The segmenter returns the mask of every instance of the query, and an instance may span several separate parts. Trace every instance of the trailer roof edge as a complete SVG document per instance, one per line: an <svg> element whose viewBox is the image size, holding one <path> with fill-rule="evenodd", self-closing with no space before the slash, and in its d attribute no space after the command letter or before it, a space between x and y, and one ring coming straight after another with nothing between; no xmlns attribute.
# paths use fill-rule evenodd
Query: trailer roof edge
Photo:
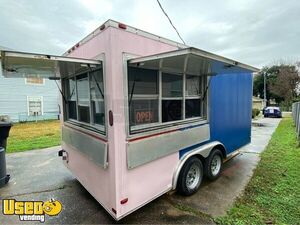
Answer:
<svg viewBox="0 0 300 225"><path fill-rule="evenodd" d="M142 36L155 40L168 44L175 46L179 48L183 48L190 47L186 45L172 40L167 38L162 37L158 35L153 34L149 32L130 26L126 24L126 30L123 30L123 31L141 35ZM74 45L75 46L79 44L80 45L84 44L104 30L109 27L118 28L119 28L119 24L123 24L123 23L110 19L108 19L108 20L99 26L92 32L86 36ZM68 49L63 55L65 56L69 54ZM105 27L102 29L100 28ZM73 47L69 48L72 49Z"/></svg>
<svg viewBox="0 0 300 225"><path fill-rule="evenodd" d="M237 63L240 67L256 72L260 71L260 69L240 62L231 59L203 50L180 43L167 38L162 37L140 29L130 26L126 24L126 29L123 30L123 31L132 33L140 35L144 37L148 38L178 47L179 51L185 49L190 49L191 53L195 52L198 55L205 57L205 56L209 58L219 60L223 62L232 63L232 62ZM108 19L108 20L99 26L92 32L85 37L64 53L63 56L67 56L70 52L70 50L75 49L79 46L86 43L101 32L108 28L109 27L111 27L119 29L119 24L123 24L123 23L110 19Z"/></svg>

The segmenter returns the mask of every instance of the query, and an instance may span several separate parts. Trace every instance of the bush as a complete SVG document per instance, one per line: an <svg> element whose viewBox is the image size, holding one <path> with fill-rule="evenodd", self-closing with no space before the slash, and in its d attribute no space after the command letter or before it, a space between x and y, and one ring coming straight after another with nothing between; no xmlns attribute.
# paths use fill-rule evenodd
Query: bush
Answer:
<svg viewBox="0 0 300 225"><path fill-rule="evenodd" d="M260 110L255 108L253 109L252 110L252 118L254 118L260 114Z"/></svg>

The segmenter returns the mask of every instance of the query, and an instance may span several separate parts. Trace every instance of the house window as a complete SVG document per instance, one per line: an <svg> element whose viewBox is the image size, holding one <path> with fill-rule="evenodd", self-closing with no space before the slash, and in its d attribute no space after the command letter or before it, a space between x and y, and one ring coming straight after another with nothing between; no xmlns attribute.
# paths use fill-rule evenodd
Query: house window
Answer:
<svg viewBox="0 0 300 225"><path fill-rule="evenodd" d="M39 116L43 114L43 106L42 97L28 97L28 115L31 116Z"/></svg>
<svg viewBox="0 0 300 225"><path fill-rule="evenodd" d="M205 117L205 107L206 101L204 97L204 93L206 88L207 77L205 76L160 72L156 70L145 69L133 67L128 67L128 92L129 114L129 124L136 131L142 129L157 127L161 127L165 123L169 124L173 122L178 122L186 120L184 119L198 118L200 119Z"/></svg>
<svg viewBox="0 0 300 225"><path fill-rule="evenodd" d="M103 73L102 69L98 69L93 71L84 73L73 77L68 78L63 80L66 96L66 119L68 120L77 121L86 124L104 126L105 124L104 92Z"/></svg>
<svg viewBox="0 0 300 225"><path fill-rule="evenodd" d="M156 70L140 69L129 67L128 78L128 85L129 107L129 115L130 125L137 125L148 124L158 122L158 101L159 97L158 90L158 73Z"/></svg>
<svg viewBox="0 0 300 225"><path fill-rule="evenodd" d="M30 77L32 78L25 78L25 83L28 84L39 85L43 85L44 83L44 79L42 78Z"/></svg>

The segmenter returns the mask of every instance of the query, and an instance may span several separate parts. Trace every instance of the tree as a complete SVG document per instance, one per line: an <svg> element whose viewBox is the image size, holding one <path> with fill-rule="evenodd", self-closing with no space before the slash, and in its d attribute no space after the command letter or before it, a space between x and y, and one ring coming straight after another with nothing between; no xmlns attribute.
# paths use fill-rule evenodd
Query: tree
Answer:
<svg viewBox="0 0 300 225"><path fill-rule="evenodd" d="M253 94L262 98L263 98L264 94L264 74L266 77L266 85L267 87L266 94L268 106L270 99L275 99L276 103L285 105L290 106L293 101L298 97L299 93L299 89L300 77L298 69L296 69L300 67L300 62L295 65L283 64L278 65L274 65L270 67L265 67L256 75L254 79Z"/></svg>
<svg viewBox="0 0 300 225"><path fill-rule="evenodd" d="M290 106L295 98L296 98L298 94L297 91L299 85L300 79L300 77L295 65L280 65L278 69L278 71L276 79L271 83L270 88L270 92L278 96L281 96L284 100L284 104L288 106Z"/></svg>
<svg viewBox="0 0 300 225"><path fill-rule="evenodd" d="M279 95L270 91L270 86L276 81L279 70L279 66L273 65L275 66L269 67L263 67L261 71L254 77L253 91L253 95L258 97L263 98L264 96L264 74L266 77L266 88L267 86L266 92L266 96L268 104L269 104L270 99L275 99L276 102L279 103L283 101L284 99Z"/></svg>

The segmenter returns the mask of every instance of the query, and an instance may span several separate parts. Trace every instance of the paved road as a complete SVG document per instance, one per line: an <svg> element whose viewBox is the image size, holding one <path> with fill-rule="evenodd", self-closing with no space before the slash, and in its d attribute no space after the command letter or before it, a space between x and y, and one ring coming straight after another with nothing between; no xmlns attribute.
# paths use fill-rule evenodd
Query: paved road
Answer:
<svg viewBox="0 0 300 225"><path fill-rule="evenodd" d="M211 182L205 181L198 192L194 195L190 197L184 197L180 196L175 193L169 193L159 198L120 221L120 223L131 223L174 224L213 224L213 221L206 215L216 216L223 215L230 207L238 195L241 194L252 175L255 168L260 159L259 154L264 150L270 139L280 120L267 118L256 121L257 124L264 126L252 126L252 143L241 149L241 154L226 163L221 177L216 182ZM59 147L30 151L22 153L7 154L7 168L12 178L8 185L0 190L0 199L7 198L14 198L18 200L41 200L45 201L54 198L61 200L63 204L64 208L62 212L58 217L46 217L46 223L67 224L75 223L78 224L100 224L115 223L114 221L97 202L81 185L62 164L61 159L57 157L57 151ZM0 218L1 223L20 223L17 216L3 216L1 213Z"/></svg>

